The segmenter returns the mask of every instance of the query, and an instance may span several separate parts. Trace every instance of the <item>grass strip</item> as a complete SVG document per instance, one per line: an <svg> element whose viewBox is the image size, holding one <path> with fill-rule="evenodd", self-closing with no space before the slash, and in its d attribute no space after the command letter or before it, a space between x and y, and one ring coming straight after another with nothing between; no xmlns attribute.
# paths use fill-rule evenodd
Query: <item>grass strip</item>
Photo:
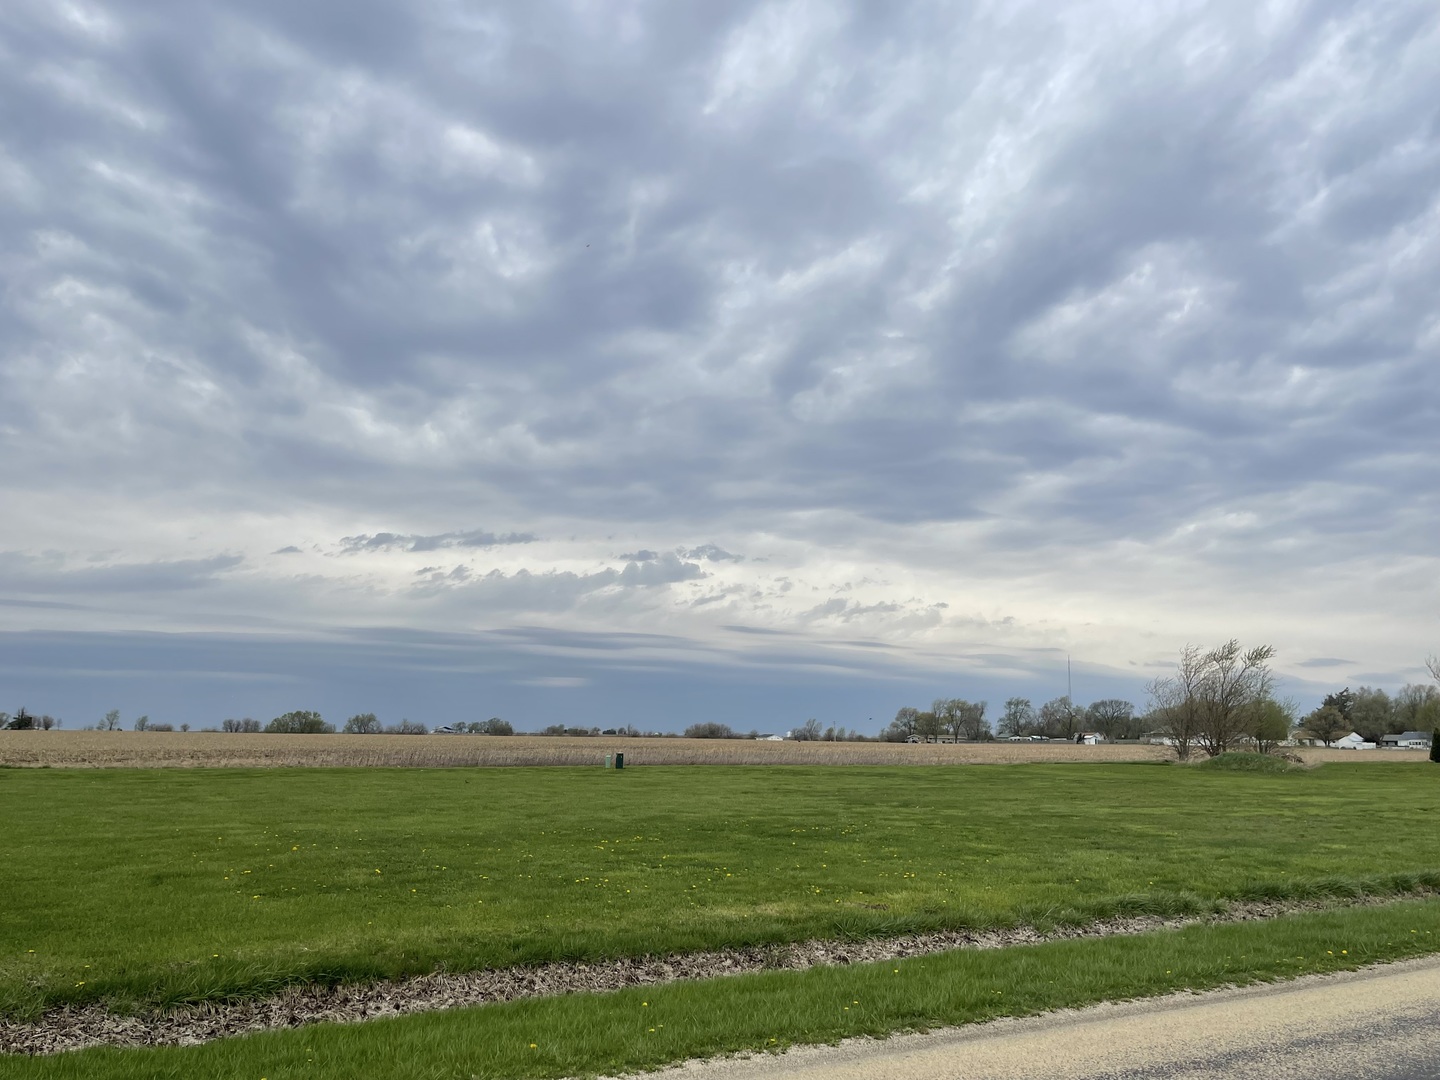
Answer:
<svg viewBox="0 0 1440 1080"><path fill-rule="evenodd" d="M977 1022L1099 1002L1237 985L1347 969L1440 951L1440 901L1427 900L1299 915L1252 923L1204 925L1131 937L1059 942L987 952L960 952L852 967L769 973L600 994L536 1000L348 1025L328 1025L266 1033L197 1046L133 1050L94 1049L41 1058L0 1058L0 1077L21 1080L129 1080L196 1076L240 1080L334 1077L384 1077L405 1080L566 1077L627 1072L702 1057Z"/></svg>

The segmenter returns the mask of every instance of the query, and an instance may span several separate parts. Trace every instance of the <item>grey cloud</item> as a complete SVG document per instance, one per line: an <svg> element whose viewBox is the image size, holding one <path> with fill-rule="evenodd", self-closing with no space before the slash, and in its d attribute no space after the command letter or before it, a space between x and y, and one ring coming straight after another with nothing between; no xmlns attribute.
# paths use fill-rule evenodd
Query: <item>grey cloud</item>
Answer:
<svg viewBox="0 0 1440 1080"><path fill-rule="evenodd" d="M195 589L206 585L245 562L242 556L224 555L201 559L128 563L75 568L59 557L34 557L12 552L0 552L0 589L24 593L47 594L98 594L166 592Z"/></svg>
<svg viewBox="0 0 1440 1080"><path fill-rule="evenodd" d="M276 555L287 554L295 554L302 553L301 549L294 545L289 545L276 550L271 553Z"/></svg>
<svg viewBox="0 0 1440 1080"><path fill-rule="evenodd" d="M0 564L0 587L28 596L190 588L225 575L201 558L156 564L130 508L144 506L186 535L308 511L324 522L530 521L556 536L728 537L801 559L914 560L922 570L1028 583L1040 568L1109 596L1143 570L1263 598L1279 580L1328 581L1335 611L1358 603L1369 559L1414 575L1389 587L1417 636L1433 623L1434 537L1440 529L1440 463L1433 454L1440 350L1440 198L1440 13L1426 0L1370 5L1302 2L1257 20L1247 5L1164 5L1135 20L1132 3L1086 3L1062 20L1042 6L1015 10L938 4L508 5L477 19L459 5L107 2L87 28L43 0L11 0L0 17L0 399L0 488L7 506L44 500L53 536L5 535L29 562ZM722 561L727 582L755 563L710 544L622 556L623 569L445 578L388 590L432 610L554 611L692 580ZM350 535L340 553L481 551L536 536L481 531ZM40 557L103 512L117 555L91 571ZM812 612L820 624L938 617L908 600L894 611L868 603ZM1307 653L1354 651L1343 639L1307 642ZM801 590L822 576L787 564Z"/></svg>
<svg viewBox="0 0 1440 1080"><path fill-rule="evenodd" d="M537 538L531 533L516 533L496 534L481 530L430 535L397 534L388 532L344 537L340 541L341 550L345 553L368 551L401 550L412 552L425 552L453 548L468 548L481 549L499 546L533 543Z"/></svg>
<svg viewBox="0 0 1440 1080"><path fill-rule="evenodd" d="M713 562L743 562L746 557L728 552L713 543L708 543L691 549L680 552L685 558L694 559L701 559Z"/></svg>
<svg viewBox="0 0 1440 1080"><path fill-rule="evenodd" d="M1296 666L1307 668L1327 668L1353 665L1354 661L1336 658L1322 657L1313 658L1297 662Z"/></svg>

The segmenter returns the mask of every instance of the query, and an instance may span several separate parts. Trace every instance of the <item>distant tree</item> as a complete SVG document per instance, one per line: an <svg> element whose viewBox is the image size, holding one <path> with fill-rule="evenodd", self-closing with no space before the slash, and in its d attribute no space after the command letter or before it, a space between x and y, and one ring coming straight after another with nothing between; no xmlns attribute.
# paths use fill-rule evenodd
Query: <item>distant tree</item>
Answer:
<svg viewBox="0 0 1440 1080"><path fill-rule="evenodd" d="M1377 742L1384 734L1406 730L1395 726L1395 710L1388 694L1382 689L1362 686L1354 692L1349 720L1356 731L1368 741Z"/></svg>
<svg viewBox="0 0 1440 1080"><path fill-rule="evenodd" d="M1322 707L1332 707L1336 709L1348 724L1353 724L1352 713L1354 707L1355 697L1348 686L1337 693L1329 694L1322 699Z"/></svg>
<svg viewBox="0 0 1440 1080"><path fill-rule="evenodd" d="M269 733L303 734L334 733L334 725L326 723L318 712L298 710L290 712L275 718L264 728Z"/></svg>
<svg viewBox="0 0 1440 1080"><path fill-rule="evenodd" d="M712 721L695 723L686 728L683 734L685 738L704 739L732 739L737 737L736 733L726 724Z"/></svg>
<svg viewBox="0 0 1440 1080"><path fill-rule="evenodd" d="M1201 719L1203 684L1205 673L1204 652L1197 646L1187 644L1182 650L1173 675L1157 677L1146 688L1151 700L1150 721L1174 746L1181 761L1187 761L1198 737Z"/></svg>
<svg viewBox="0 0 1440 1080"><path fill-rule="evenodd" d="M259 733L262 729L260 723L249 717L242 719L228 718L222 722L221 730L225 732Z"/></svg>
<svg viewBox="0 0 1440 1080"><path fill-rule="evenodd" d="M103 721L96 727L100 730L104 730L111 731L118 730L120 726L121 714L118 709L113 709L105 714Z"/></svg>
<svg viewBox="0 0 1440 1080"><path fill-rule="evenodd" d="M174 732L174 726L168 723L158 723L152 722L147 725L145 730L151 732Z"/></svg>
<svg viewBox="0 0 1440 1080"><path fill-rule="evenodd" d="M942 731L941 720L933 710L918 713L916 717L915 734L927 743L937 741Z"/></svg>
<svg viewBox="0 0 1440 1080"><path fill-rule="evenodd" d="M1018 736L1028 734L1034 727L1036 720L1035 712L1029 699L1014 697L1005 702L1005 710L999 721L999 733L1003 736Z"/></svg>
<svg viewBox="0 0 1440 1080"><path fill-rule="evenodd" d="M402 718L399 724L389 726L384 729L384 733L406 735L423 735L429 733L425 724Z"/></svg>
<svg viewBox="0 0 1440 1080"><path fill-rule="evenodd" d="M918 709L907 706L899 709L894 719L882 734L882 738L886 741L895 742L905 742L910 737L916 734L916 723L920 714Z"/></svg>
<svg viewBox="0 0 1440 1080"><path fill-rule="evenodd" d="M8 730L32 730L35 725L35 717L27 712L23 705L16 714L10 718L6 726Z"/></svg>
<svg viewBox="0 0 1440 1080"><path fill-rule="evenodd" d="M1175 675L1154 680L1149 688L1154 704L1154 713L1160 716L1183 759L1192 740L1212 756L1221 755L1251 735L1259 702L1269 697L1273 678L1268 666L1275 650L1266 644L1242 651L1238 641L1233 639L1222 645L1204 652L1189 644L1182 651Z"/></svg>
<svg viewBox="0 0 1440 1080"><path fill-rule="evenodd" d="M1440 728L1436 728L1432 732L1431 746L1429 756L1429 761L1440 763Z"/></svg>
<svg viewBox="0 0 1440 1080"><path fill-rule="evenodd" d="M959 704L959 731L964 737L973 741L984 741L992 738L991 726L985 716L987 701L971 702L961 700Z"/></svg>
<svg viewBox="0 0 1440 1080"><path fill-rule="evenodd" d="M148 715L142 715L135 720L133 726L133 731L142 732L146 730L150 727L150 723Z"/></svg>
<svg viewBox="0 0 1440 1080"><path fill-rule="evenodd" d="M1119 699L1103 699L1091 703L1084 711L1084 722L1087 727L1103 735L1108 742L1133 737L1137 734L1134 713L1134 707L1131 702Z"/></svg>
<svg viewBox="0 0 1440 1080"><path fill-rule="evenodd" d="M498 717L492 717L480 724L480 733L499 736L509 736L514 734L513 726L508 722Z"/></svg>
<svg viewBox="0 0 1440 1080"><path fill-rule="evenodd" d="M43 730L48 731L60 725L60 721L49 715L46 714L41 716L37 722L39 727Z"/></svg>
<svg viewBox="0 0 1440 1080"><path fill-rule="evenodd" d="M1065 695L1054 699L1041 706L1038 715L1038 724L1045 735L1052 738L1061 737L1069 739L1074 735L1080 715L1069 696Z"/></svg>
<svg viewBox="0 0 1440 1080"><path fill-rule="evenodd" d="M180 726L180 732L188 732L190 729L190 723L182 723Z"/></svg>
<svg viewBox="0 0 1440 1080"><path fill-rule="evenodd" d="M1253 729L1256 704L1270 696L1273 680L1268 663L1274 655L1274 648L1264 644L1242 652L1238 640L1232 639L1205 655L1206 670L1202 688L1204 694L1198 740L1207 753L1214 756L1228 752Z"/></svg>
<svg viewBox="0 0 1440 1080"><path fill-rule="evenodd" d="M382 725L374 713L355 714L347 720L342 729L342 733L353 734L376 734L382 732Z"/></svg>
<svg viewBox="0 0 1440 1080"><path fill-rule="evenodd" d="M790 733L790 737L796 741L818 741L822 734L822 725L818 719L813 717L807 719L803 724L793 729Z"/></svg>
<svg viewBox="0 0 1440 1080"><path fill-rule="evenodd" d="M1304 721L1304 728L1312 737L1321 740L1328 748L1336 739L1351 731L1351 726L1335 704L1322 705L1307 716Z"/></svg>
<svg viewBox="0 0 1440 1080"><path fill-rule="evenodd" d="M947 733L956 742L961 741L963 722L962 714L965 703L962 699L950 699L938 698L933 701L930 712L935 718L936 737Z"/></svg>
<svg viewBox="0 0 1440 1080"><path fill-rule="evenodd" d="M1255 705L1250 733L1260 753L1272 753L1289 739L1294 726L1297 710L1295 703L1289 700L1280 701L1268 696Z"/></svg>
<svg viewBox="0 0 1440 1080"><path fill-rule="evenodd" d="M8 729L9 724L11 717L8 712L0 711L0 730Z"/></svg>
<svg viewBox="0 0 1440 1080"><path fill-rule="evenodd" d="M1407 684L1398 691L1392 700L1393 720L1398 731L1419 731L1428 730L1440 724L1440 687L1424 684Z"/></svg>

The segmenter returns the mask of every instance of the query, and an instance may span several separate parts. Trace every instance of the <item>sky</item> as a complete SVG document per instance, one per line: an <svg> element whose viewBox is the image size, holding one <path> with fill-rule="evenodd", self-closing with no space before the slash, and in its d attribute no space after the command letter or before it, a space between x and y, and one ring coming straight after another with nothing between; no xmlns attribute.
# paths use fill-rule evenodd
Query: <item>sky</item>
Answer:
<svg viewBox="0 0 1440 1080"><path fill-rule="evenodd" d="M1440 9L1431 2L643 2L6 0L0 21L0 709L48 712L79 728L111 709L199 727L299 708L446 723L500 715L524 730L556 723L676 730L700 719L781 731L809 718L867 731L935 697L1051 699L1144 698L1185 644L1273 644L1282 689L1308 709L1329 689L1418 682L1440 642Z"/></svg>

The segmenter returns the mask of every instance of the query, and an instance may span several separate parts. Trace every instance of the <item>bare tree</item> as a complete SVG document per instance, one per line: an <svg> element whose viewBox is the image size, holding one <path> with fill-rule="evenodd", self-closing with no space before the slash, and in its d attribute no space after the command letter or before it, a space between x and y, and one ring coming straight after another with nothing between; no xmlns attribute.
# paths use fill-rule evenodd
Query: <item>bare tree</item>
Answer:
<svg viewBox="0 0 1440 1080"><path fill-rule="evenodd" d="M382 732L382 724L374 713L355 714L348 719L342 729L343 734L376 734Z"/></svg>
<svg viewBox="0 0 1440 1080"><path fill-rule="evenodd" d="M1426 661L1426 666L1432 677L1438 683L1440 683L1440 656L1429 656Z"/></svg>
<svg viewBox="0 0 1440 1080"><path fill-rule="evenodd" d="M975 702L959 701L960 727L965 737L973 741L988 740L992 734L989 721L984 717L988 703L984 701Z"/></svg>
<svg viewBox="0 0 1440 1080"><path fill-rule="evenodd" d="M935 718L937 732L949 734L953 741L958 743L962 737L964 726L964 709L968 703L958 699L937 699L933 702L931 711Z"/></svg>
<svg viewBox="0 0 1440 1080"><path fill-rule="evenodd" d="M111 709L105 716L103 720L97 727L100 730L114 731L119 729L121 713L118 709Z"/></svg>
<svg viewBox="0 0 1440 1080"><path fill-rule="evenodd" d="M1132 735L1134 706L1128 701L1117 699L1103 699L1092 703L1084 710L1085 722L1104 736L1107 741L1112 741Z"/></svg>
<svg viewBox="0 0 1440 1080"><path fill-rule="evenodd" d="M1035 723L1035 712L1029 699L1016 697L1006 700L1005 711L999 721L999 733L1005 736L1018 736L1028 734Z"/></svg>
<svg viewBox="0 0 1440 1080"><path fill-rule="evenodd" d="M1204 654L1198 646L1187 644L1181 651L1175 674L1154 679L1146 688L1151 700L1151 714L1156 720L1159 729L1174 746L1181 761L1188 760L1193 746L1197 740L1200 724L1201 696L1205 667Z"/></svg>
<svg viewBox="0 0 1440 1080"><path fill-rule="evenodd" d="M1197 739L1211 757L1225 753L1249 735L1253 727L1258 703L1269 697L1274 682L1268 665L1276 650L1265 644L1242 652L1237 639L1232 640L1207 653L1204 658L1205 670L1202 685L1204 699Z"/></svg>
<svg viewBox="0 0 1440 1080"><path fill-rule="evenodd" d="M881 734L881 740L889 742L906 742L910 736L915 734L916 719L919 715L919 710L913 707L906 706L899 709L894 719Z"/></svg>
<svg viewBox="0 0 1440 1080"><path fill-rule="evenodd" d="M1039 711L1038 720L1045 734L1049 737L1059 736L1068 739L1073 736L1079 714L1070 697L1066 695L1051 700L1042 705Z"/></svg>

